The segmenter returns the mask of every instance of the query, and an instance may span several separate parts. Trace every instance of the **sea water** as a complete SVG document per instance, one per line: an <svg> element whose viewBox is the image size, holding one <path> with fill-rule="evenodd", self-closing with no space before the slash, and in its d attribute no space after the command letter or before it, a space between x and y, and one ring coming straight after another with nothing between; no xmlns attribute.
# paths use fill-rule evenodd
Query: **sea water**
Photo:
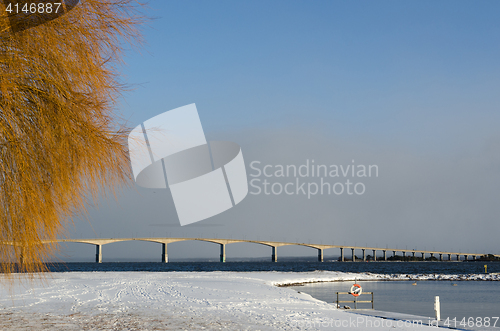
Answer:
<svg viewBox="0 0 500 331"><path fill-rule="evenodd" d="M500 262L402 262L314 262L297 260L299 261L280 261L276 262L264 261L257 261L249 262L245 261L220 263L215 261L209 262L196 261L188 262L171 262L167 263L155 262L114 262L94 263L90 262L82 263L57 263L49 264L50 270L54 272L81 271L141 271L158 272L181 271L269 271L292 272L307 272L319 270L361 273L366 272L381 274L407 274L411 275L424 274L456 274L460 275L484 273L484 265L488 264L488 273L500 272Z"/></svg>
<svg viewBox="0 0 500 331"><path fill-rule="evenodd" d="M374 292L374 309L383 311L409 314L434 318L434 296L439 296L441 311L441 320L450 319L452 327L455 319L457 328L466 328L467 323L471 323L473 317L474 325L489 319L492 326L496 321L496 327L500 327L500 282L492 281L417 281L415 286L413 281L357 281L363 292ZM301 292L307 293L316 298L329 303L334 303L337 299L336 292L349 292L352 285L352 280L342 282L333 282L306 284L302 286L293 286L292 288ZM354 297L348 294L339 295L339 301L352 301ZM357 303L357 309L371 308L371 303ZM363 295L358 296L358 300L369 301L372 295ZM340 303L341 307L347 305L354 309L354 303ZM460 325L461 321L465 324Z"/></svg>

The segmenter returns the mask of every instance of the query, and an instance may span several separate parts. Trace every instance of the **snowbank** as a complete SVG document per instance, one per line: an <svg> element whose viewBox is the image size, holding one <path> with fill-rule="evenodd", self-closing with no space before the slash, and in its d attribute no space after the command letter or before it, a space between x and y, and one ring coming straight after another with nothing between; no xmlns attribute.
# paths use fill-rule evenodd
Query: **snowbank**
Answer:
<svg viewBox="0 0 500 331"><path fill-rule="evenodd" d="M304 273L270 272L78 272L52 274L45 285L25 286L16 282L12 298L7 288L0 286L0 325L3 330L25 329L42 330L62 329L67 330L125 330L227 329L232 330L320 330L343 329L370 330L374 328L396 330L414 330L416 326L378 318L359 315L336 309L334 306L288 288L274 285L323 281L357 280L384 280L391 276L364 273L358 274L322 271Z"/></svg>

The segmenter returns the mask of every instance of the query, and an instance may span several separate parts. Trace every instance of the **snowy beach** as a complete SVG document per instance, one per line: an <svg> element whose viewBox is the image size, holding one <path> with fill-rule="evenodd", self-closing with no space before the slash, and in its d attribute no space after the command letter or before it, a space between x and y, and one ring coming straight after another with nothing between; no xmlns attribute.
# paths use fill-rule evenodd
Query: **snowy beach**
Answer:
<svg viewBox="0 0 500 331"><path fill-rule="evenodd" d="M31 285L14 281L13 297L4 283L1 288L0 303L0 324L3 330L48 330L53 329L76 330L171 330L186 329L271 330L307 330L352 329L367 330L372 328L398 330L413 330L416 326L378 318L359 315L335 308L333 304L329 304L280 285L324 281L409 279L406 275L383 275L318 271L301 273L273 272L178 272L160 273L138 272L78 272L50 274L43 285L38 281ZM500 280L499 275L468 275L469 279ZM420 279L460 278L465 276L419 275Z"/></svg>

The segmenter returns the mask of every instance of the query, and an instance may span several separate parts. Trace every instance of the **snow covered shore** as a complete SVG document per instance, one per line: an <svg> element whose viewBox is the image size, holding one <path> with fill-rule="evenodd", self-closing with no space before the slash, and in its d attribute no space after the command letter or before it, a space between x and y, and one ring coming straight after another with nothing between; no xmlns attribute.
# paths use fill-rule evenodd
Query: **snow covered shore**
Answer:
<svg viewBox="0 0 500 331"><path fill-rule="evenodd" d="M296 283L348 280L367 280L408 279L406 275L396 276L380 275L365 273L357 274L323 271L300 273L272 272L76 272L51 274L43 286L37 282L33 285L15 283L13 297L2 280L0 285L0 330L53 330L57 329L72 330L185 330L208 329L247 330L324 330L343 329L370 330L374 328L396 330L413 330L417 326L404 324L373 317L358 315L337 309L332 305L285 287L275 286ZM469 279L500 280L499 275L471 275ZM418 279L445 279L443 275L420 275ZM427 327L418 325L418 329Z"/></svg>
<svg viewBox="0 0 500 331"><path fill-rule="evenodd" d="M325 271L314 271L316 272L292 273L280 273L275 280L271 280L272 276L263 276L270 280L270 284L278 286L284 286L298 284L320 282L337 281L342 280L377 281L397 281L420 280L429 280L438 281L442 280L451 281L500 281L500 274L452 274L448 275L444 274L384 274L362 273L345 273Z"/></svg>

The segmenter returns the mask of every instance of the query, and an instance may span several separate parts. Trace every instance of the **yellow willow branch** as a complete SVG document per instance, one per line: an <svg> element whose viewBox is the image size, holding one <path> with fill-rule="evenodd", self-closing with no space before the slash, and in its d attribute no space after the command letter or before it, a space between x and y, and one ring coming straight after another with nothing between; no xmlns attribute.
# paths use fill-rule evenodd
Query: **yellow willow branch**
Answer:
<svg viewBox="0 0 500 331"><path fill-rule="evenodd" d="M64 235L65 227L75 214L85 213L85 205L90 202L95 203L101 187L109 187L114 194L113 188L128 183L130 178L126 143L127 129L114 112L114 101L124 86L117 81L116 64L121 62L122 42L140 43L140 35L136 28L144 21L138 13L140 5L133 0L83 0L66 14L46 23L27 30L11 34L4 12L0 13L0 243L18 243L16 247L0 244L0 272L9 273L14 271L31 272L46 271L45 263L53 257L58 245L48 245L41 242L54 240Z"/></svg>

